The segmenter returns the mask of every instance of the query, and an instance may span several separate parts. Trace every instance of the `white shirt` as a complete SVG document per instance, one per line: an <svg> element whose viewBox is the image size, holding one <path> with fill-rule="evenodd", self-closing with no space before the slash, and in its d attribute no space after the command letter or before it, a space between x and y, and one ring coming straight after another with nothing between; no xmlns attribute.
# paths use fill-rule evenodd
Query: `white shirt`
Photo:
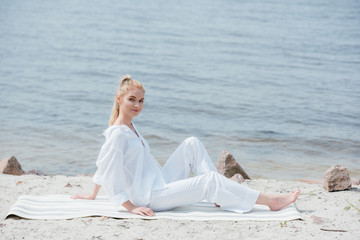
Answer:
<svg viewBox="0 0 360 240"><path fill-rule="evenodd" d="M103 186L111 201L115 207L119 207L125 202L129 200L134 204L138 206L149 206L151 194L152 190L164 189L166 183L164 179L162 167L154 158L151 153L147 142L136 129L135 125L133 124L135 131L138 133L139 137L126 125L113 125L103 132L106 140L101 149L96 164L98 168L93 178L93 182Z"/></svg>

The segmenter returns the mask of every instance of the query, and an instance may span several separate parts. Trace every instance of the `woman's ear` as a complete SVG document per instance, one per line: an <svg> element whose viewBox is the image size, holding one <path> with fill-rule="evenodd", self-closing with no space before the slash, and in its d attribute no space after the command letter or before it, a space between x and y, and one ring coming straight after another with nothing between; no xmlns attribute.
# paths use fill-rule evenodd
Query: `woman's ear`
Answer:
<svg viewBox="0 0 360 240"><path fill-rule="evenodd" d="M116 101L119 103L117 104L121 104L121 99L119 95L116 95Z"/></svg>

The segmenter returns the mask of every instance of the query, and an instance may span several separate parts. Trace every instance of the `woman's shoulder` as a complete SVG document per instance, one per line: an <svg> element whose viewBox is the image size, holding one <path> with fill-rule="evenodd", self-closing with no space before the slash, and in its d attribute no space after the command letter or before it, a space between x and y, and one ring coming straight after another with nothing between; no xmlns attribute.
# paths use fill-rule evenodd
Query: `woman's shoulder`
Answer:
<svg viewBox="0 0 360 240"><path fill-rule="evenodd" d="M124 125L113 125L104 131L104 133L106 140L104 145L109 147L113 147L119 149L124 149L122 148L128 149L129 147L134 148L142 147L141 141L128 126Z"/></svg>
<svg viewBox="0 0 360 240"><path fill-rule="evenodd" d="M120 141L128 139L133 137L132 131L125 125L113 125L109 127L103 132L103 134L107 140L105 141Z"/></svg>

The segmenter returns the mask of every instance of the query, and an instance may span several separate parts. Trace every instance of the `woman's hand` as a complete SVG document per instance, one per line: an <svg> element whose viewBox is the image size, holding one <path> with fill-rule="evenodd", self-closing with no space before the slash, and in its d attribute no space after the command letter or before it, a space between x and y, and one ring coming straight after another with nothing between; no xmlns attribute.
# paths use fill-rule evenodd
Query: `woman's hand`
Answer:
<svg viewBox="0 0 360 240"><path fill-rule="evenodd" d="M143 216L155 216L155 214L152 209L151 209L147 207L139 207L135 205L129 200L125 202L121 205L124 207L131 213Z"/></svg>
<svg viewBox="0 0 360 240"><path fill-rule="evenodd" d="M101 188L101 185L95 184L94 187L93 193L91 194L77 194L71 197L73 199L81 199L94 200L96 197L98 193L100 188Z"/></svg>
<svg viewBox="0 0 360 240"><path fill-rule="evenodd" d="M77 194L73 196L70 197L73 199L82 199L93 200L97 197L92 194Z"/></svg>
<svg viewBox="0 0 360 240"><path fill-rule="evenodd" d="M129 210L129 212L135 214L143 216L155 216L155 214L152 209L145 207L136 207L136 205L133 209Z"/></svg>

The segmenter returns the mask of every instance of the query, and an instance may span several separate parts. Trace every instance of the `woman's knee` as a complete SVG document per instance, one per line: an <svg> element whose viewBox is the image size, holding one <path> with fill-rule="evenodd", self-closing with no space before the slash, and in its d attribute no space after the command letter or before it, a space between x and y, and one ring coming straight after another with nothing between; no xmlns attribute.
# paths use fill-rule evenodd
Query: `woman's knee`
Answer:
<svg viewBox="0 0 360 240"><path fill-rule="evenodd" d="M184 141L188 143L190 143L199 142L199 139L197 137L193 136L186 138Z"/></svg>

